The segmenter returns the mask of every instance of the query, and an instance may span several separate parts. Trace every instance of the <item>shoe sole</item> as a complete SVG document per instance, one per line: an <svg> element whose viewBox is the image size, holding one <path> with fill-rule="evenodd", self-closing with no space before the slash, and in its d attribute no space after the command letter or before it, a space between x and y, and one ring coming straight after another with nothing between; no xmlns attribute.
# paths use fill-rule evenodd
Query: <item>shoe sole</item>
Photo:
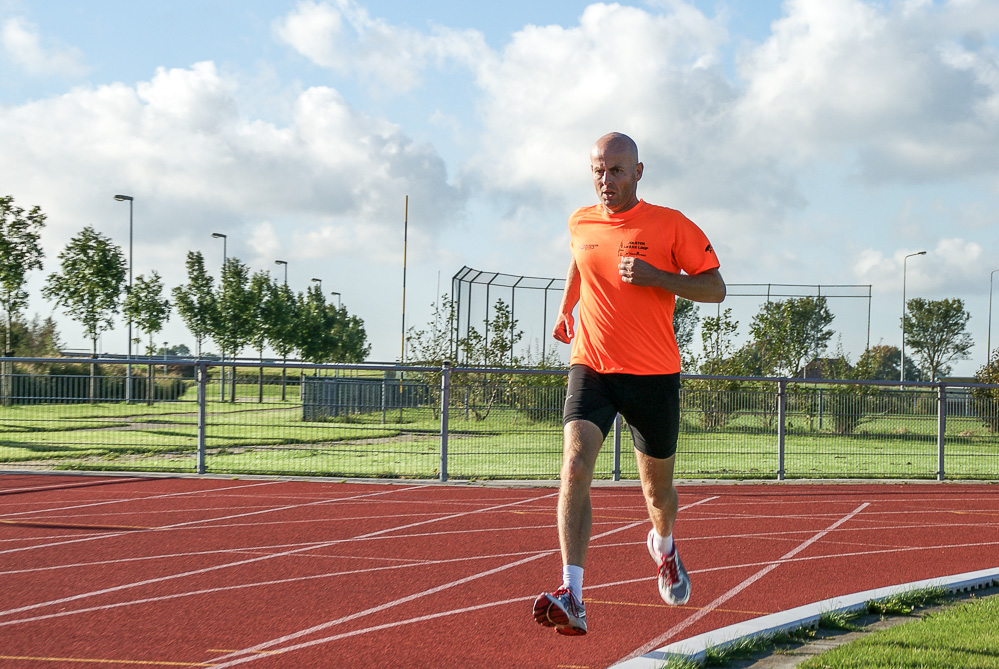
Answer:
<svg viewBox="0 0 999 669"><path fill-rule="evenodd" d="M536 622L544 627L554 627L559 634L567 636L579 636L587 634L587 630L573 625L564 611L553 604L547 594L541 594L535 601L533 608L533 615Z"/></svg>

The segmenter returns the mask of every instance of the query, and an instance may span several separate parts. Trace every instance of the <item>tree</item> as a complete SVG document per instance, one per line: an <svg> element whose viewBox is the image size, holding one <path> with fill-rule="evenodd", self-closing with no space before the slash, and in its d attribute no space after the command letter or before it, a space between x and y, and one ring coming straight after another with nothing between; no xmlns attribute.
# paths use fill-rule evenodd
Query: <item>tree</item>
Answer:
<svg viewBox="0 0 999 669"><path fill-rule="evenodd" d="M700 319L698 307L693 301L677 297L673 317L673 327L677 344L684 367L695 368L697 363L696 357L690 349Z"/></svg>
<svg viewBox="0 0 999 669"><path fill-rule="evenodd" d="M264 372L263 361L263 350L267 342L266 331L266 321L268 313L265 307L267 297L270 293L273 284L269 273L264 271L258 271L250 278L249 290L254 300L253 316L254 326L251 334L250 343L258 352L261 363L258 373L258 403L263 403Z"/></svg>
<svg viewBox="0 0 999 669"><path fill-rule="evenodd" d="M156 351L154 336L161 331L170 314L170 302L163 298L163 284L158 273L154 270L148 279L142 275L137 276L133 288L128 292L124 304L124 313L139 330L146 333L149 338L146 353L151 357ZM155 365L149 364L147 368L147 404L152 405L154 397L154 373Z"/></svg>
<svg viewBox="0 0 999 669"><path fill-rule="evenodd" d="M43 253L39 244L40 232L46 218L37 205L26 215L24 209L16 206L12 196L0 197L0 305L6 314L6 325L2 356L13 356L13 322L27 303L28 294L24 289L27 273L32 270L41 269ZM4 406L9 405L12 392L13 368L9 361L4 361L0 373L0 397Z"/></svg>
<svg viewBox="0 0 999 669"><path fill-rule="evenodd" d="M36 205L26 216L24 209L16 206L12 196L0 197L0 305L6 314L7 327L4 351L6 355L12 355L11 325L20 312L27 303L28 295L24 288L27 273L32 270L42 269L43 252L39 243L41 230L45 224L46 217Z"/></svg>
<svg viewBox="0 0 999 669"><path fill-rule="evenodd" d="M330 350L328 360L332 362L347 363L356 363L363 362L370 353L370 349L363 324L363 320L356 316L348 314L346 307L334 307L331 303L327 307L327 323L331 330L333 345Z"/></svg>
<svg viewBox="0 0 999 669"><path fill-rule="evenodd" d="M50 316L42 319L37 315L29 322L14 320L11 326L11 339L15 348L19 353L19 357L58 357L62 346L54 319ZM3 329L6 337L6 328Z"/></svg>
<svg viewBox="0 0 999 669"><path fill-rule="evenodd" d="M988 363L978 370L975 377L976 382L983 384L989 384L993 387L976 387L972 389L973 404L974 412L991 432L999 434L999 349L995 349L992 353Z"/></svg>
<svg viewBox="0 0 999 669"><path fill-rule="evenodd" d="M699 368L702 374L714 376L737 376L739 372L732 356L734 348L734 339L739 323L732 319L731 308L727 308L716 316L705 318L701 325L701 335L704 354L704 361ZM709 430L723 427L731 417L736 407L734 399L742 383L733 379L717 380L688 380L684 385L684 396L701 412L700 417L702 427Z"/></svg>
<svg viewBox="0 0 999 669"><path fill-rule="evenodd" d="M255 298L248 286L249 278L249 268L236 257L226 258L223 268L222 278L215 296L216 309L214 311L211 336L224 355L234 359L252 339L255 325ZM230 401L235 402L236 375L234 367L231 378ZM224 400L224 385L222 395Z"/></svg>
<svg viewBox="0 0 999 669"><path fill-rule="evenodd" d="M727 308L716 317L706 317L701 326L701 334L705 360L701 367L701 373L708 375L721 375L730 374L731 370L726 368L725 361L729 359L734 349L734 339L739 323L731 318L731 308Z"/></svg>
<svg viewBox="0 0 999 669"><path fill-rule="evenodd" d="M216 313L217 305L214 293L213 278L206 272L202 252L188 252L186 263L188 278L188 284L175 287L173 291L174 303L178 312L188 329L195 338L197 357L201 358L203 341L211 335L213 321L217 318Z"/></svg>
<svg viewBox="0 0 999 669"><path fill-rule="evenodd" d="M892 381L900 379L899 365L901 356L899 347L879 344L864 351L857 363L856 368L862 371L863 375L852 378L870 380L883 380ZM905 379L921 381L921 373L910 358L906 358L905 365Z"/></svg>
<svg viewBox="0 0 999 669"><path fill-rule="evenodd" d="M906 341L920 361L930 380L935 381L939 376L949 373L951 368L947 363L953 360L966 359L973 344L972 338L965 330L971 315L965 311L963 301L957 298L929 301L922 298L914 298L907 301L905 313L902 320Z"/></svg>
<svg viewBox="0 0 999 669"><path fill-rule="evenodd" d="M282 356L282 361L286 364L288 355L296 348L298 329L298 304L294 294L285 283L280 285L272 283L269 287L263 303L263 308L265 315L263 322L264 335L273 350ZM286 400L286 369L282 367L282 401Z"/></svg>
<svg viewBox="0 0 999 669"><path fill-rule="evenodd" d="M819 356L826 348L834 332L827 328L834 318L828 308L824 297L800 297L764 304L750 326L750 332L760 347L764 374L774 373L779 375L794 376L804 363Z"/></svg>
<svg viewBox="0 0 999 669"><path fill-rule="evenodd" d="M452 337L454 324L456 316L456 306L447 294L442 294L439 302L431 304L433 314L425 329L416 330L413 326L407 331L406 342L409 353L406 359L415 365L441 367L445 361L451 361L452 355Z"/></svg>
<svg viewBox="0 0 999 669"><path fill-rule="evenodd" d="M92 357L97 357L97 343L99 335L112 327L114 315L119 311L126 272L126 262L121 249L107 238L88 226L81 233L74 237L60 254L61 270L49 276L42 292L43 296L65 309L67 314L82 325L92 344ZM96 395L96 363L92 363L90 378L90 401L94 402Z"/></svg>
<svg viewBox="0 0 999 669"><path fill-rule="evenodd" d="M321 290L318 286L311 286L303 296L300 292L298 303L299 321L299 336L298 347L304 360L317 363L330 362L361 362L366 358L370 351L363 325L363 321L355 316L350 316L344 306L338 308L326 303Z"/></svg>

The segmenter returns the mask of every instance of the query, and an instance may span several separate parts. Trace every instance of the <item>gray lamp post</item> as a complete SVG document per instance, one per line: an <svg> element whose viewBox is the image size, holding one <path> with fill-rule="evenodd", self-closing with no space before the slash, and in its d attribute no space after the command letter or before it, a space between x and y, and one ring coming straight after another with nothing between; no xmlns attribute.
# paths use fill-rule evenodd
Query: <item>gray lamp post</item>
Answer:
<svg viewBox="0 0 999 669"><path fill-rule="evenodd" d="M905 256L903 263L903 285L902 308L902 336L901 347L900 370L900 382L904 383L905 340L905 324L904 320L906 308L906 264L909 257L925 255L927 251L922 251Z"/></svg>
<svg viewBox="0 0 999 669"><path fill-rule="evenodd" d="M994 274L999 271L999 269L995 269L990 274L989 310L988 317L988 331L987 340L986 363L987 366L991 360L991 326L992 304L992 294Z"/></svg>
<svg viewBox="0 0 999 669"><path fill-rule="evenodd" d="M341 307L340 293L335 291L331 291L331 295L337 297L338 307L339 310Z"/></svg>
<svg viewBox="0 0 999 669"><path fill-rule="evenodd" d="M129 269L129 292L131 292L133 283L133 204L134 198L128 195L116 194L113 199L120 202L125 201L129 202L129 259L128 263ZM132 357L132 321L129 317L128 324L128 342L127 351L126 374L125 399L126 403L130 403L131 399L132 383L132 373L130 361Z"/></svg>
<svg viewBox="0 0 999 669"><path fill-rule="evenodd" d="M282 265L284 266L284 285L287 285L288 262L283 260L275 260L275 264Z"/></svg>
<svg viewBox="0 0 999 669"><path fill-rule="evenodd" d="M322 290L322 280L318 278L312 278L311 281L319 284L319 289L321 293Z"/></svg>
<svg viewBox="0 0 999 669"><path fill-rule="evenodd" d="M220 286L224 290L224 286L223 282L224 278L224 270L227 260L227 235L222 233L216 233L212 232L211 237L223 240L223 256L222 273L220 276ZM225 367L221 366L221 378L220 401L225 401L225 388L226 378ZM224 350L221 354L221 362L224 362Z"/></svg>

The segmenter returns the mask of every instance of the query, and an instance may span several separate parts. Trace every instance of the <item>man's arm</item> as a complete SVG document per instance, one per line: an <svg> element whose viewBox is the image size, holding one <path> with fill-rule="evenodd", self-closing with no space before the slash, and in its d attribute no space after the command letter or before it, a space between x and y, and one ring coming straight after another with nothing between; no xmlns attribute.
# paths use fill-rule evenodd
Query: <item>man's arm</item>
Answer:
<svg viewBox="0 0 999 669"><path fill-rule="evenodd" d="M568 344L574 336L572 312L579 299L580 291L580 276L574 259L572 259L568 267L563 295L554 329L552 334L555 339Z"/></svg>
<svg viewBox="0 0 999 669"><path fill-rule="evenodd" d="M692 275L673 273L658 269L647 262L635 257L624 257L619 264L619 273L623 282L635 285L656 287L684 298L697 302L717 303L724 300L727 290L723 279L718 269L714 268L701 273Z"/></svg>

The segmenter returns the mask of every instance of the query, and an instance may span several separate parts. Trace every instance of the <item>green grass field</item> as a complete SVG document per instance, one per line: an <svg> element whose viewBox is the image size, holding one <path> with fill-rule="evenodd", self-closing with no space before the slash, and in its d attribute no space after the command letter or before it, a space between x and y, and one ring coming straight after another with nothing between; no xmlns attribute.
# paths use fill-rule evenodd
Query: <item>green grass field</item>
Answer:
<svg viewBox="0 0 999 669"><path fill-rule="evenodd" d="M992 597L961 603L915 621L876 632L798 664L799 669L848 669L852 668L891 669L902 667L918 667L928 669L976 669L999 668L999 597Z"/></svg>

